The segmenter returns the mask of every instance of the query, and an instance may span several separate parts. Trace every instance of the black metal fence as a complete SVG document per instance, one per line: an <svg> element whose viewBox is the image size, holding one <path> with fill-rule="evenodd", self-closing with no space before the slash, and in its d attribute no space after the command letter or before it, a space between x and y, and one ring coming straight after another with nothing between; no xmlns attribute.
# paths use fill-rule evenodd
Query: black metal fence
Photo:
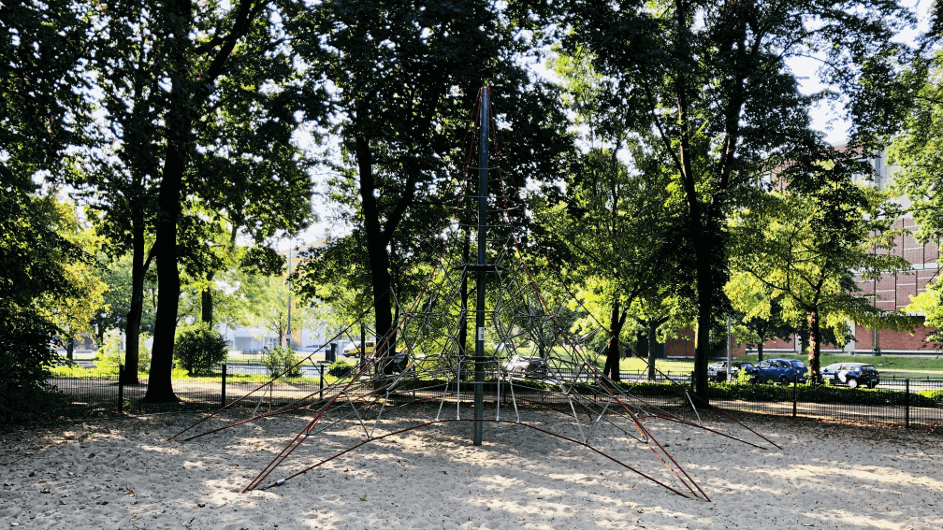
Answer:
<svg viewBox="0 0 943 530"><path fill-rule="evenodd" d="M832 387L825 389L803 385L711 385L711 405L728 412L809 417L827 420L903 427L934 428L943 426L943 380L915 379L885 380L875 389ZM173 380L173 389L180 401L176 403L154 404L143 401L148 388L146 378L138 385L120 385L118 378L57 378L50 381L62 393L57 405L43 411L43 419L74 418L198 410L215 410L255 390L254 394L240 402L240 406L264 411L304 399L323 398L325 390L321 366L299 378L277 381L260 389L263 383L233 380L231 368L222 365L217 370L223 378ZM630 394L659 407L684 407L692 400L683 390L690 385L691 373L666 373L676 383L669 392L662 390L650 394L642 387L632 388L632 384L646 381L646 372L624 371L621 376ZM543 403L565 403L567 398L559 391L514 385L514 395L519 400ZM470 400L474 389L470 383L449 389L449 399ZM417 397L441 396L442 388L424 389L420 386L401 393ZM573 383L583 378L578 374L555 374L543 383ZM509 402L511 387L504 385L500 387L501 401ZM499 395L498 387L493 386L485 393L494 401Z"/></svg>

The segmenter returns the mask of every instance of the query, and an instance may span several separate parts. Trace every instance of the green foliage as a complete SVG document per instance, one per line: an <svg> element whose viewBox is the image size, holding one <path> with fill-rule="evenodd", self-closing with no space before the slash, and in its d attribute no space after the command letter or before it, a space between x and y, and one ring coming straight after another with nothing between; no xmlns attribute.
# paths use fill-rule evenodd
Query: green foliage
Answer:
<svg viewBox="0 0 943 530"><path fill-rule="evenodd" d="M121 337L116 333L107 333L105 339L104 344L100 346L96 355L96 372L106 376L115 376L118 374L119 366L125 364L125 353L121 346L122 342ZM150 367L150 360L151 358L150 349L146 347L145 342L148 338L146 334L141 334L139 340L139 357L138 372L146 374Z"/></svg>
<svg viewBox="0 0 943 530"><path fill-rule="evenodd" d="M865 0L852 9L843 3L822 3L815 0L789 0L778 2L679 2L658 0L650 2L568 3L560 11L563 49L573 56L585 49L595 71L610 84L611 111L626 114L646 152L659 153L669 161L672 200L685 210L684 236L695 262L698 324L696 383L698 393L707 396L708 333L725 301L722 289L727 280L727 235L725 221L733 210L761 192L763 175L789 165L823 142L811 128L807 110L817 101L836 93L849 100L847 105L858 137L866 137L870 129L886 125L880 111L888 104L896 58L908 56L906 46L893 42L894 28L912 19L907 11L891 1ZM792 57L820 56L823 64L814 77L826 87L810 97L799 92L799 81L789 65Z"/></svg>
<svg viewBox="0 0 943 530"><path fill-rule="evenodd" d="M913 62L901 77L912 84L915 97L909 113L888 149L888 164L895 162L902 168L894 174L893 190L906 196L910 203L908 211L917 223L916 239L923 242L939 242L943 236L943 219L939 214L943 206L943 104L943 87L940 83L940 77L943 72L943 52L937 50L934 55L923 62ZM926 327L943 328L943 285L935 280L926 291L917 296L906 310L924 314ZM943 332L937 331L928 337L928 341L943 342ZM937 42L943 35L936 33Z"/></svg>
<svg viewBox="0 0 943 530"><path fill-rule="evenodd" d="M861 388L851 389L843 387L818 385L800 384L796 389L798 401L806 403L840 404L882 406L902 406L907 405L921 407L939 407L943 404L936 397L914 394L908 395L904 392ZM754 384L748 385L718 383L711 385L711 399L752 401L757 402L769 401L789 402L793 400L793 385Z"/></svg>
<svg viewBox="0 0 943 530"><path fill-rule="evenodd" d="M50 368L58 362L58 356L52 348L64 331L59 324L64 323L50 308L50 302L58 300L56 307L69 307L73 301L80 304L84 286L79 284L67 267L68 263L91 265L91 258L58 232L58 209L54 199L35 196L31 193L17 189L0 180L0 186L8 186L0 196L0 312L0 422L18 421L35 412L53 390L47 383Z"/></svg>
<svg viewBox="0 0 943 530"><path fill-rule="evenodd" d="M857 175L870 171L870 167L852 158L850 154L824 148L802 155L780 177L789 184L785 191L774 191L754 201L749 209L741 210L731 223L736 243L733 259L734 275L726 290L738 307L746 309L750 317L773 316L773 308L778 309L779 318L798 328L804 341L811 340L808 351L810 372L818 373L820 346L830 334L841 346L846 340L848 319L869 326L881 325L903 330L912 325L909 318L900 312L879 311L867 296L858 293L853 276L860 272L867 278L899 270L907 264L903 259L890 253L897 232L889 229L896 212L886 193L855 181Z"/></svg>
<svg viewBox="0 0 943 530"><path fill-rule="evenodd" d="M926 391L921 391L916 394L936 401L943 405L943 390L924 390Z"/></svg>
<svg viewBox="0 0 943 530"><path fill-rule="evenodd" d="M736 382L739 384L749 384L752 376L745 370L738 370L737 374L737 378Z"/></svg>
<svg viewBox="0 0 943 530"><path fill-rule="evenodd" d="M301 374L301 367L296 365L300 359L295 351L285 347L276 347L264 353L262 361L271 376L280 375L288 377L299 377Z"/></svg>
<svg viewBox="0 0 943 530"><path fill-rule="evenodd" d="M225 362L228 352L228 347L226 341L218 331L201 322L195 324L184 326L178 329L174 344L173 357L191 376L210 372L214 366Z"/></svg>
<svg viewBox="0 0 943 530"><path fill-rule="evenodd" d="M47 381L51 368L59 359L51 347L67 330L60 325L79 322L60 310L83 302L76 276L68 268L70 264L87 270L93 261L59 231L61 219L53 198L37 195L36 177L43 173L60 176L70 170L63 162L66 148L83 141L82 134L90 120L90 104L84 99L89 78L78 71L77 65L86 48L91 26L83 8L68 0L6 3L0 9L3 36L0 40L0 62L4 68L0 80L0 259L0 424L20 421L39 411L48 400L57 398Z"/></svg>
<svg viewBox="0 0 943 530"><path fill-rule="evenodd" d="M346 379L351 377L354 373L354 369L355 367L342 361L335 361L330 367L328 371L329 376L339 379Z"/></svg>
<svg viewBox="0 0 943 530"><path fill-rule="evenodd" d="M373 306L379 335L392 327L391 281L395 278L397 298L410 299L421 287L426 271L405 270L408 263L432 260L441 244L433 241L449 223L440 206L453 203L461 187L450 164L461 157L462 135L483 84L495 86L493 120L515 133L506 135L506 158L514 160L516 172L530 179L556 177L560 154L569 148L563 116L559 110L557 92L550 84L530 78L515 55L531 43L512 27L496 5L476 0L386 2L367 0L357 2L325 1L286 23L302 58L322 68L307 71L315 78L326 77L333 85L331 104L337 118L334 128L342 149L339 164L327 185L331 199L346 206L336 209L342 222L353 226L348 235L328 241L323 250L313 253L298 285L309 299L324 301L341 310L347 294L371 298L359 308ZM505 198L518 204L525 179L516 179L517 189L505 192ZM526 208L511 208L519 216Z"/></svg>

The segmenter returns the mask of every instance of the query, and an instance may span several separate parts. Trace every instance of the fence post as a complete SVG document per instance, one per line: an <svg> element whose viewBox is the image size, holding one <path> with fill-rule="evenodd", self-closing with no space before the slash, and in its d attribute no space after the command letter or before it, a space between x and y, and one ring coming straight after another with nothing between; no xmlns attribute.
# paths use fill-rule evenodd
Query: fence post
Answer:
<svg viewBox="0 0 943 530"><path fill-rule="evenodd" d="M124 365L119 363L118 376L118 413L123 414L123 385Z"/></svg>
<svg viewBox="0 0 943 530"><path fill-rule="evenodd" d="M905 428L909 428L910 426L910 380L908 377L905 381Z"/></svg>
<svg viewBox="0 0 943 530"><path fill-rule="evenodd" d="M227 374L227 364L222 364L222 369L221 400L221 407L226 407L226 396Z"/></svg>
<svg viewBox="0 0 943 530"><path fill-rule="evenodd" d="M794 373L793 386L793 412L792 414L793 418L797 417L797 388L798 375Z"/></svg>
<svg viewBox="0 0 943 530"><path fill-rule="evenodd" d="M319 400L323 400L324 377L324 374L325 364L320 364L319 369L320 367L319 389L320 395Z"/></svg>

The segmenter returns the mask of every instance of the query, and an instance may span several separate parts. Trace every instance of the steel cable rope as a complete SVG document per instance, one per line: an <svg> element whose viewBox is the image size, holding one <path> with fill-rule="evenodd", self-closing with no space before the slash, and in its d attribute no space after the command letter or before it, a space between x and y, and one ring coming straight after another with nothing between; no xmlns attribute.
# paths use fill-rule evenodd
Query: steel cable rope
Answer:
<svg viewBox="0 0 943 530"><path fill-rule="evenodd" d="M426 422L394 431L365 440L315 464L301 470L283 479L262 488L263 490L280 485L287 481L297 477L343 455L353 451L366 444L382 439L402 434L414 430L438 424L457 422L473 422L518 425L532 429L543 433L584 447L649 480L670 491L686 498L690 497L653 477L628 465L612 456L590 445L569 437L526 423L520 423L504 420L484 419L480 420L470 419L446 419Z"/></svg>
<svg viewBox="0 0 943 530"><path fill-rule="evenodd" d="M279 374L260 386L206 417L202 419L173 436L171 440L213 417L270 384L280 378L282 374ZM375 301L370 307L362 312L355 321L334 336L328 343L333 341L345 334L358 322L362 320L375 306ZM462 191L459 196L464 198L464 191L468 173L468 167L470 160L470 149L466 164L465 177L462 182ZM325 347L323 346L311 354L293 365L291 369L309 360L313 355ZM467 127L464 143L468 144L468 139L471 127ZM367 366L365 365L357 375L359 376ZM439 209L440 215L443 207L439 205ZM480 103L480 89L479 91L479 105Z"/></svg>
<svg viewBox="0 0 943 530"><path fill-rule="evenodd" d="M599 321L592 312L588 310L580 299L573 294L557 269L553 267L549 266L550 261L548 256L542 252L541 256L547 260L548 267L560 281L560 285L566 290L568 295L579 304L582 309L587 312L597 325L611 334L611 330ZM699 396L693 394L697 399L713 410L732 420L742 427L775 446L781 449L777 444L723 411L712 405ZM679 382L673 379L665 373L656 368L656 372L672 383L683 387L687 395L691 395L686 386ZM642 357L636 351L617 337L618 344L623 346L641 360L648 361ZM537 240L537 248L542 251L543 247L536 232L529 230L529 233L533 234ZM503 174L499 166L498 173L502 188L504 187L504 181ZM516 247L518 243L516 236L511 232ZM502 143L502 151L506 154L506 145ZM523 218L525 224L529 224L527 217ZM510 223L510 215L506 213L506 218ZM543 302L542 297L538 294L538 298ZM691 425L696 425L689 422L682 422ZM507 197L506 192L502 196ZM505 206L507 210L507 204L505 200ZM494 132L497 136L498 131Z"/></svg>
<svg viewBox="0 0 943 530"><path fill-rule="evenodd" d="M256 478L259 479L264 479L263 475L267 476L276 466L286 459L289 454L304 440L302 439L293 447L289 449L289 447L286 447L280 455L270 463L270 466L266 466L271 468L266 470L268 471L266 472L261 473L259 477ZM323 409L322 413L327 410L327 409L330 405L330 403ZM538 298L541 298L541 303L545 305L545 303L539 295L539 292L538 294ZM448 245L446 244L447 245L443 245L443 252ZM429 281L427 279L426 286L427 288L428 286ZM359 372L361 373L364 371L363 369ZM257 484L259 482L257 481L253 481ZM403 322L402 320L401 324L405 321L405 317ZM593 449L593 450L598 452L598 450ZM415 306L415 302L413 306L414 308ZM516 237L515 239L515 244L516 242ZM687 488L690 490L690 487ZM296 439L298 438L296 435ZM291 443L288 445L292 445ZM693 491L692 489L692 493L694 493ZM682 482L684 482L683 479ZM674 491L673 488L672 491ZM506 197L505 200L506 202ZM513 237L513 232L512 235ZM315 421L318 419L314 420Z"/></svg>
<svg viewBox="0 0 943 530"><path fill-rule="evenodd" d="M658 447L671 461L681 472L701 493L704 497L709 499L706 494L686 471L664 448L660 442L652 437L650 432L647 431L638 419L626 406L622 401L617 398L616 400L622 407L626 413L630 414L639 430L644 431L643 435L647 435L650 440L649 445L658 458L662 460L671 471L692 493L696 494L687 483L667 461L650 445L653 441ZM527 264L523 262L523 267L527 275L530 284L534 287L536 297L544 308L544 311L549 313L549 309L547 304L543 297L537 289L535 282ZM593 371L601 387L605 388L610 394L615 394L598 375L598 371L593 366ZM518 255L524 256L520 247L520 243L512 231L511 233ZM500 164L498 164L498 176L501 188L504 188L504 179ZM568 336L564 334L564 338L574 349L574 351L578 351L570 340ZM509 224L511 224L509 211L505 211L505 217ZM507 208L507 197L505 192L504 206ZM559 329L564 329L559 324L554 317L554 320ZM583 355L579 351L578 355Z"/></svg>
<svg viewBox="0 0 943 530"><path fill-rule="evenodd" d="M358 321L356 321L330 339L330 341L299 361L294 364L284 372L273 376L270 380L251 391L203 418L171 437L170 440L174 440L180 435L199 425L215 416L258 391L273 383L294 368L307 361L316 353L320 352L326 345L340 337ZM369 312L373 306L361 313L358 320Z"/></svg>
<svg viewBox="0 0 943 530"><path fill-rule="evenodd" d="M299 447L306 437L299 440L300 432L266 467L243 491L244 492L251 488L266 477L298 447ZM375 364L377 360L377 352L385 351L390 339L402 326L408 317L408 313L400 321L395 328L389 331L383 341L379 341L372 357L364 364L351 381L344 389L345 392L355 381L359 380L363 373ZM413 303L409 311L414 309L424 294L443 259L442 258L455 232L453 230L452 234L442 246L439 259ZM464 200L468 174L468 163L466 163L465 173L456 210L456 212ZM336 401L337 395L325 407L322 412L317 415L305 429L309 428L319 421L324 412ZM480 109L480 100L481 90L479 90L478 105ZM412 366L412 359L406 367ZM469 160L471 155L470 148L468 152Z"/></svg>

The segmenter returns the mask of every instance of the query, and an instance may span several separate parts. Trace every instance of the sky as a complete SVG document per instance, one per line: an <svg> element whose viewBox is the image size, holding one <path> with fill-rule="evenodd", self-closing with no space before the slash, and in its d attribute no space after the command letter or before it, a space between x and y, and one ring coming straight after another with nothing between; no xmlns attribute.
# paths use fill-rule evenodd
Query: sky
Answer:
<svg viewBox="0 0 943 530"><path fill-rule="evenodd" d="M833 108L824 102L814 107L810 113L814 129L823 132L826 136L826 141L834 146L846 143L850 123L841 118L842 108ZM933 0L905 0L900 3L914 11L918 14L918 26L898 36L897 41L914 44L917 37L928 30L930 17L929 12ZM787 63L794 73L807 71L814 72L818 67L816 61L809 59L802 60L794 59ZM805 94L810 94L823 88L822 86L809 77L800 78L800 91Z"/></svg>

